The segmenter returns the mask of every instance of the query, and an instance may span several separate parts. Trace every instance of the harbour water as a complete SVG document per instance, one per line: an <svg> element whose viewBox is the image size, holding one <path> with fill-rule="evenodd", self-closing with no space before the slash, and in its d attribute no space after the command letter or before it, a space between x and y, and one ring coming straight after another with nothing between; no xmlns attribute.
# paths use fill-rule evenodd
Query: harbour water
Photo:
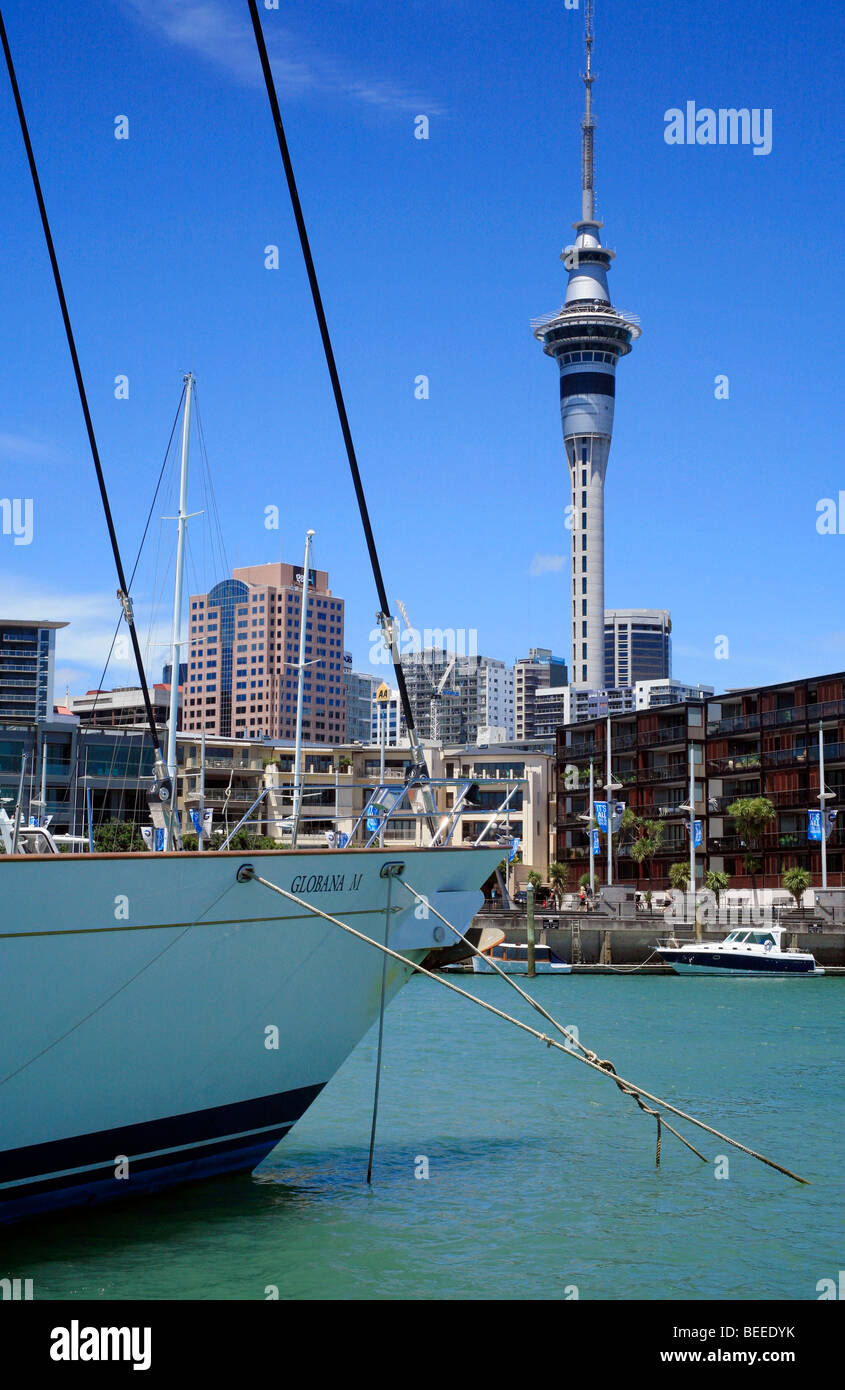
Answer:
<svg viewBox="0 0 845 1390"><path fill-rule="evenodd" d="M709 1159L705 1165L664 1131L661 1169L655 1170L655 1125L614 1084L417 976L387 1013L374 1186L364 1184L376 1054L373 1030L256 1177L219 1180L132 1204L70 1214L4 1233L0 1276L32 1279L35 1299L545 1299L736 1299L815 1300L819 1281L836 1276L842 1262L843 1207L839 1123L845 1097L842 983L836 979L791 981L568 976L536 978L531 990L565 1024L627 1076L810 1179L805 1188L689 1126L684 1131ZM537 1017L496 977L461 978L480 997L534 1023ZM717 1155L728 1155L728 1176L716 1177Z"/></svg>

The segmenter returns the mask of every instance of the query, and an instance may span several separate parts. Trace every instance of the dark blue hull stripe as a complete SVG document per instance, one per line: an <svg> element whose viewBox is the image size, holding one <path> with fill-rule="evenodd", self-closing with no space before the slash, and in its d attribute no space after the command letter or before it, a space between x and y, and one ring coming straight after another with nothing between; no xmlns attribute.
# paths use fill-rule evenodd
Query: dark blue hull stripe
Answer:
<svg viewBox="0 0 845 1390"><path fill-rule="evenodd" d="M0 1153L0 1203L22 1196L27 1189L41 1192L104 1180L110 1188L124 1189L133 1184L113 1177L119 1154L129 1158L129 1174L134 1176L177 1165L203 1164L236 1152L261 1148L267 1153L310 1105L322 1089L323 1083L269 1096L65 1139L27 1146Z"/></svg>
<svg viewBox="0 0 845 1390"><path fill-rule="evenodd" d="M788 962L768 957L755 957L726 954L717 958L712 953L697 953L693 951L657 951L667 963L691 966L722 971L733 970L755 973L794 974L798 975L813 974L816 968L809 962Z"/></svg>

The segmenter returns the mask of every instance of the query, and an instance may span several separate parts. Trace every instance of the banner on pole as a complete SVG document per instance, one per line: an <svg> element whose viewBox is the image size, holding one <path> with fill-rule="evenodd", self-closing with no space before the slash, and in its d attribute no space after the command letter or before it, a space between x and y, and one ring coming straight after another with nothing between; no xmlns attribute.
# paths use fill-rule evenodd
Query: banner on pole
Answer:
<svg viewBox="0 0 845 1390"><path fill-rule="evenodd" d="M693 823L694 830L693 847L698 849L702 844L703 839L702 832L702 824L701 820L696 819ZM689 823L687 820L685 827L686 832L689 833Z"/></svg>
<svg viewBox="0 0 845 1390"><path fill-rule="evenodd" d="M835 810L825 811L825 840L828 840L834 828L837 815L837 811Z"/></svg>
<svg viewBox="0 0 845 1390"><path fill-rule="evenodd" d="M518 852L521 843L521 839L513 836L510 841L510 846L508 852L508 863L512 863Z"/></svg>
<svg viewBox="0 0 845 1390"><path fill-rule="evenodd" d="M811 841L821 841L822 837L822 812L818 810L808 810L808 827L807 838Z"/></svg>
<svg viewBox="0 0 845 1390"><path fill-rule="evenodd" d="M607 833L608 823L608 805L606 801L594 801L594 813L598 829L605 834Z"/></svg>
<svg viewBox="0 0 845 1390"><path fill-rule="evenodd" d="M599 830L594 827L591 832L592 840L592 851L594 855L599 855L601 852L601 844Z"/></svg>
<svg viewBox="0 0 845 1390"><path fill-rule="evenodd" d="M624 802L620 801L616 801L613 805L612 822L612 831L614 834L619 830L624 812L626 808Z"/></svg>

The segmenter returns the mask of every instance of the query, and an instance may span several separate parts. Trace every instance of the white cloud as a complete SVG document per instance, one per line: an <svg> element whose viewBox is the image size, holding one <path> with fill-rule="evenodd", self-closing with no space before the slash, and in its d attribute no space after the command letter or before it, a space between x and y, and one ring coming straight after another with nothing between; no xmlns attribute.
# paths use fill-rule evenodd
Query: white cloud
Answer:
<svg viewBox="0 0 845 1390"><path fill-rule="evenodd" d="M538 576L548 573L556 573L561 571L568 562L568 556L563 555L535 554L529 568L529 575Z"/></svg>
<svg viewBox="0 0 845 1390"><path fill-rule="evenodd" d="M37 440L24 436L8 433L0 432L0 459L12 463L24 460L28 462L45 462L56 458L55 451L49 446Z"/></svg>
<svg viewBox="0 0 845 1390"><path fill-rule="evenodd" d="M167 41L179 45L220 66L244 84L256 86L263 83L251 22L244 15L244 6L235 7L229 0L123 0L124 5L141 21ZM293 31L280 26L276 14L265 15L263 29L279 98L289 100L310 94L342 96L357 102L390 110L442 114L433 103L391 82L369 79L352 72L344 61L308 47Z"/></svg>
<svg viewBox="0 0 845 1390"><path fill-rule="evenodd" d="M64 698L64 685L70 684L72 695L99 682L121 611L114 592L60 593L41 591L31 583L5 573L0 575L0 592L6 616L37 621L68 622L68 627L57 630L55 698ZM135 603L139 634L148 682L152 684L160 680L162 663L169 658L170 640L169 624L154 624L151 629L143 620L144 598L136 596ZM137 684L137 672L128 641L128 655L113 654L105 680L107 687ZM120 635L128 637L125 624L121 624Z"/></svg>

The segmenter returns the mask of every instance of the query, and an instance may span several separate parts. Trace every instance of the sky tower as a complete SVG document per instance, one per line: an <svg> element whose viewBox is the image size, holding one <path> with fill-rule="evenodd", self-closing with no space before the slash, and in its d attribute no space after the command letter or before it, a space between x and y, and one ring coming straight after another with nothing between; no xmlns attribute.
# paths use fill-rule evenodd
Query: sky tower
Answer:
<svg viewBox="0 0 845 1390"><path fill-rule="evenodd" d="M561 418L571 483L571 607L572 685L597 689L604 688L604 484L612 433L617 359L628 353L640 333L638 318L615 310L610 301L606 275L615 253L600 244L601 221L595 219L594 208L592 84L592 0L586 0L586 36L585 107L582 125L582 208L574 245L566 246L560 256L569 275L563 308L531 323L536 338L559 365Z"/></svg>

